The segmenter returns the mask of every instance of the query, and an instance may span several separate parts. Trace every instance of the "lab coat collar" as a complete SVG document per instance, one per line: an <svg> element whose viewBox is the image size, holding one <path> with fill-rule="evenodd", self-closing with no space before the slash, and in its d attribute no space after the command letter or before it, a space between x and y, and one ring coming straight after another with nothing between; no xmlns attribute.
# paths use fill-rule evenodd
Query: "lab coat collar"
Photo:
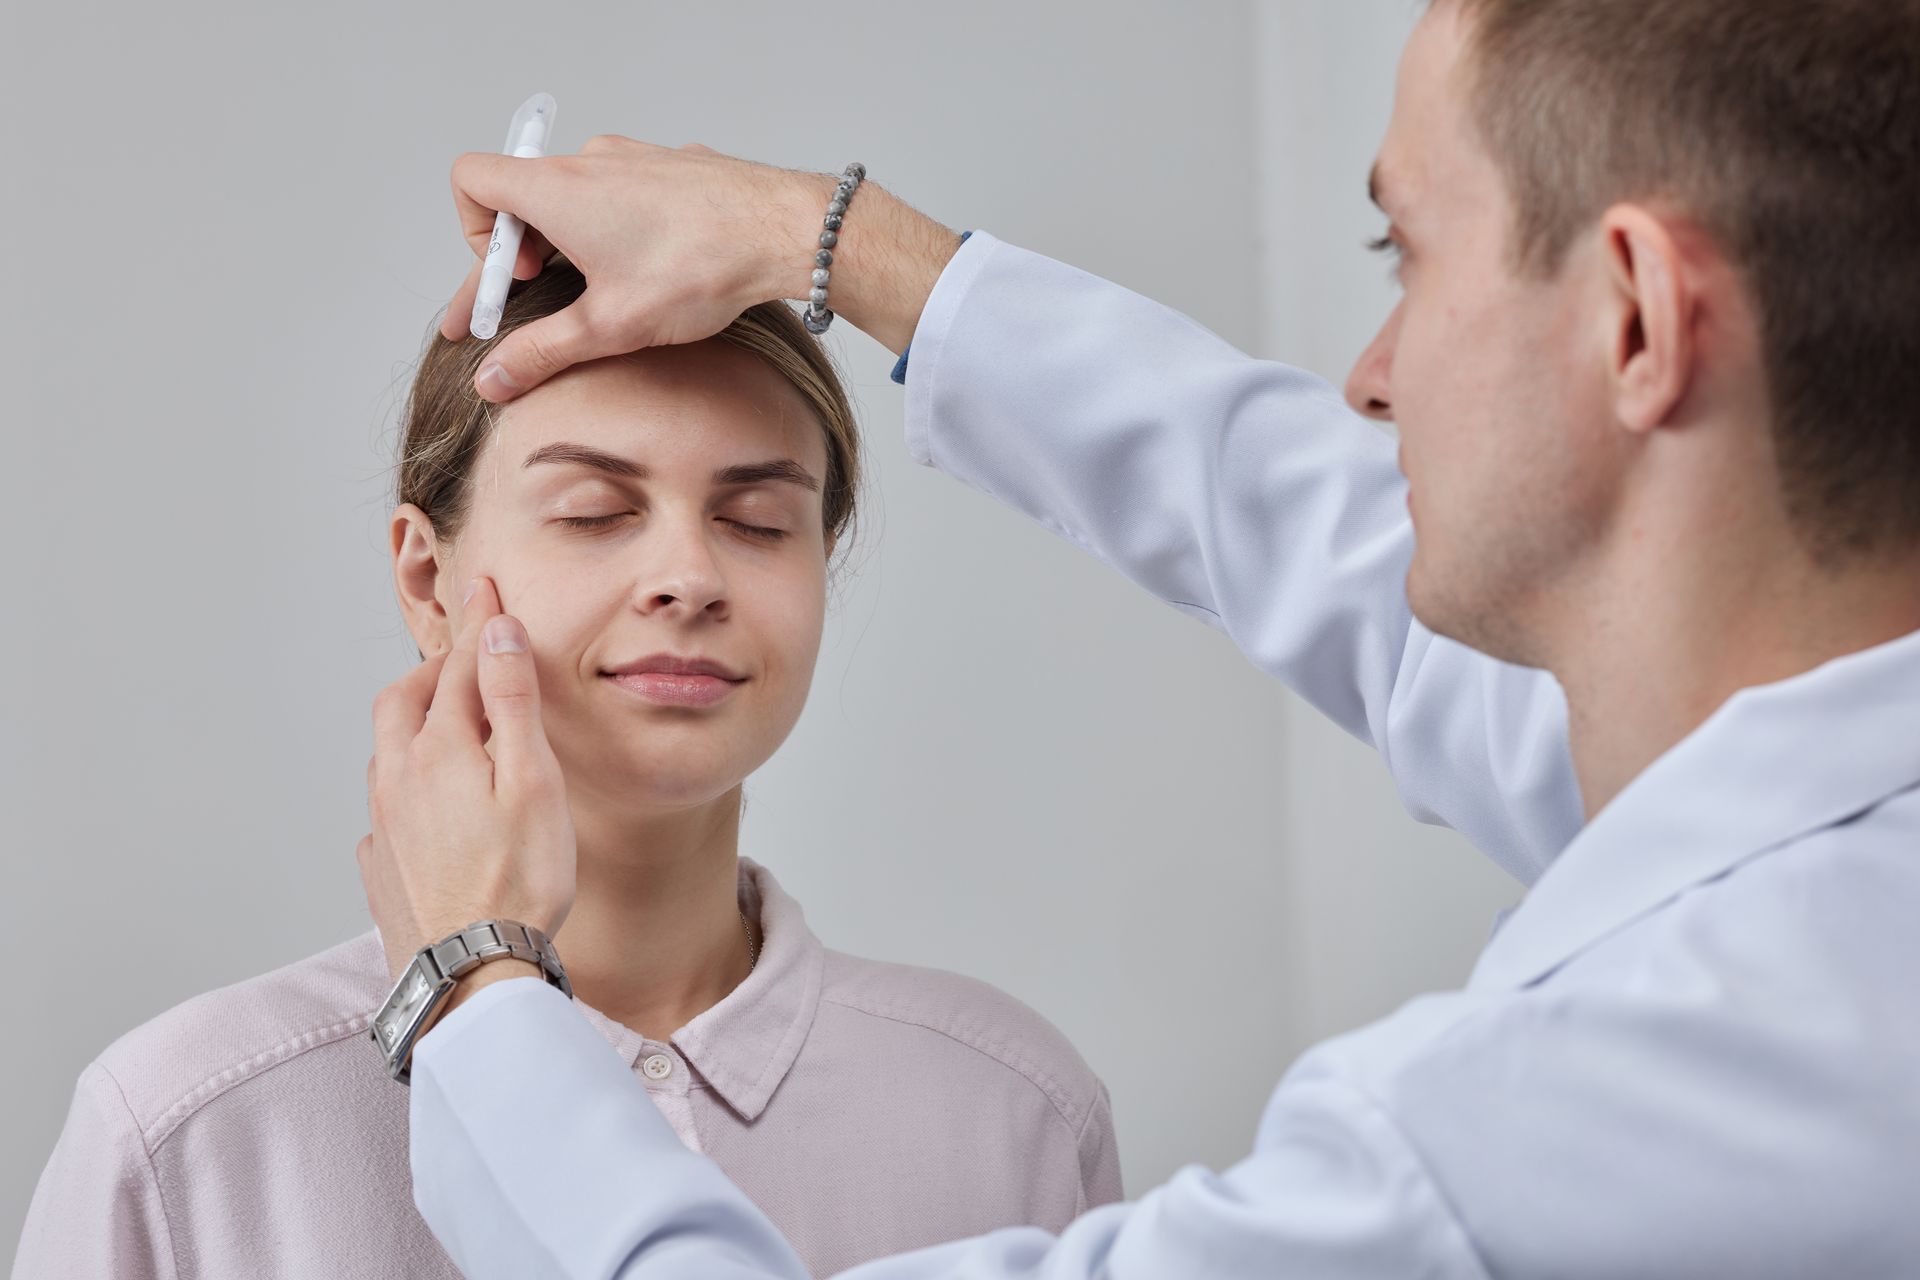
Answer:
<svg viewBox="0 0 1920 1280"><path fill-rule="evenodd" d="M1468 989L1522 986L1537 981L1589 946L1697 885L1721 876L1750 858L1864 812L1890 796L1920 785L1920 631L1779 682L1740 690L1688 736L1636 777L1572 840L1492 938L1474 971Z"/></svg>

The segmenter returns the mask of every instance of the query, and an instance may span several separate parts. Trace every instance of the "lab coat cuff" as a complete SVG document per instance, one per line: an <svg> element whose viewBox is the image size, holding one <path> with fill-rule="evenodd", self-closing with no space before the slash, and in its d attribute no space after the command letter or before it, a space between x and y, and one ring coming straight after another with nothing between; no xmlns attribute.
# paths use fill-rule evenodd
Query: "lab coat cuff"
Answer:
<svg viewBox="0 0 1920 1280"><path fill-rule="evenodd" d="M566 997L538 978L516 978L484 988L432 1029L415 1050L410 1111L410 1139L415 1205L465 1275L482 1277L536 1274L610 1275L636 1244L621 1179L596 1176L596 1169L667 1171L690 1157L623 1062Z"/></svg>
<svg viewBox="0 0 1920 1280"><path fill-rule="evenodd" d="M919 464L939 468L933 431L933 408L939 387L945 350L956 319L974 284L1002 243L990 234L976 229L969 234L939 276L924 308L911 341L912 372L907 381L905 412L906 441L909 454Z"/></svg>

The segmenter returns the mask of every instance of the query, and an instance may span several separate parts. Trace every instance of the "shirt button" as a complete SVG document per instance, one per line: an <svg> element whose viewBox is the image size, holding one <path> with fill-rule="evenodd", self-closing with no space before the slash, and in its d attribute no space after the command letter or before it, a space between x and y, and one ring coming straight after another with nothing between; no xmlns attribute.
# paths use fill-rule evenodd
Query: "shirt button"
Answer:
<svg viewBox="0 0 1920 1280"><path fill-rule="evenodd" d="M673 1064L670 1058L662 1054L655 1054L646 1058L642 1064L643 1073L651 1080L664 1080L672 1074Z"/></svg>

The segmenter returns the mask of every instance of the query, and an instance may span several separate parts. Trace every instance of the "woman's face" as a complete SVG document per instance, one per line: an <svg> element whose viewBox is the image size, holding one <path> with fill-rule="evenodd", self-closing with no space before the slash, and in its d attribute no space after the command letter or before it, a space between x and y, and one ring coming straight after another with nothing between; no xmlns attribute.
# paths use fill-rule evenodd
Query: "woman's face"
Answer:
<svg viewBox="0 0 1920 1280"><path fill-rule="evenodd" d="M822 492L828 457L822 428L802 396L760 359L716 340L579 365L505 407L471 474L471 514L435 591L456 620L467 581L478 574L495 579L503 609L525 623L538 671L546 732L575 796L620 808L688 807L721 797L771 756L793 727L805 703L822 631L828 552L822 527Z"/></svg>

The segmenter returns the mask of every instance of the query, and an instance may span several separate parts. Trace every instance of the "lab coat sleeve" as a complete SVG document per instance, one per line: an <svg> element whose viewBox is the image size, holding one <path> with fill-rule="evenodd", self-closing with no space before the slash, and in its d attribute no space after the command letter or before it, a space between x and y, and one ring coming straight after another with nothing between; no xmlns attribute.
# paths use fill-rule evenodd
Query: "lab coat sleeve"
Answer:
<svg viewBox="0 0 1920 1280"><path fill-rule="evenodd" d="M536 1276L636 1280L803 1280L805 1267L773 1226L709 1159L682 1146L638 1083L563 996L536 979L515 979L490 986L452 1014L416 1049L410 1119L416 1205L464 1274L477 1279ZM1389 1117L1360 1094L1332 1080L1293 1089L1268 1110L1263 1151L1220 1174L1190 1167L1137 1202L1107 1205L1082 1216L1057 1237L1036 1228L1013 1228L863 1265L843 1274L846 1280L1230 1280L1418 1275L1438 1280L1484 1280L1484 1272L1465 1234Z"/></svg>
<svg viewBox="0 0 1920 1280"><path fill-rule="evenodd" d="M1412 617L1404 585L1414 540L1392 439L1347 408L1338 390L1308 373L1245 355L1189 318L1106 280L975 232L941 275L913 336L905 428L911 456L1020 511L1104 561L1162 600L1226 633L1248 658L1382 754L1413 817L1454 827L1513 874L1530 883L1579 828L1583 815L1568 745L1565 701L1556 682L1543 672L1506 665L1432 633Z"/></svg>

